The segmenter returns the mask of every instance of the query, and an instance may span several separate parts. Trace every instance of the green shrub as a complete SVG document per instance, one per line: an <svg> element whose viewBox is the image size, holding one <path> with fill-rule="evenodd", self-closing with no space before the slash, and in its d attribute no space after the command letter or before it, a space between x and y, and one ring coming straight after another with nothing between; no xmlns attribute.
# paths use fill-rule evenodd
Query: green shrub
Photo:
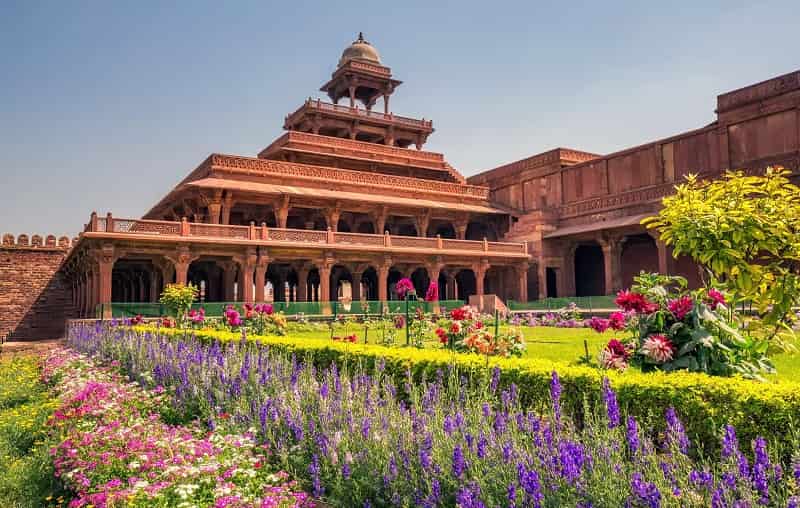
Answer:
<svg viewBox="0 0 800 508"><path fill-rule="evenodd" d="M748 442L758 436L764 436L777 449L787 454L792 446L794 422L800 417L800 384L782 381L772 383L758 382L737 377L723 378L688 372L660 372L642 373L630 371L623 374L599 371L591 367L567 365L544 360L490 358L473 354L458 354L443 350L424 350L413 348L397 348L311 339L297 340L290 337L248 337L265 345L312 359L320 367L354 361L373 367L381 361L402 387L409 371L415 381L434 378L437 372L455 363L464 374L487 376L496 365L501 371L501 384L517 384L522 402L533 409L548 408L551 372L557 370L563 387L562 403L567 411L581 419L585 400L591 408L602 402L602 378L607 375L616 391L621 408L638 419L644 428L650 427L655 434L663 431L664 413L669 406L675 407L694 441L705 445L704 453L716 453L722 426L729 423L735 426L742 442ZM197 330L193 335L204 341L236 342L242 339L240 334ZM161 334L183 338L187 332L161 328ZM136 327L151 332L152 328Z"/></svg>

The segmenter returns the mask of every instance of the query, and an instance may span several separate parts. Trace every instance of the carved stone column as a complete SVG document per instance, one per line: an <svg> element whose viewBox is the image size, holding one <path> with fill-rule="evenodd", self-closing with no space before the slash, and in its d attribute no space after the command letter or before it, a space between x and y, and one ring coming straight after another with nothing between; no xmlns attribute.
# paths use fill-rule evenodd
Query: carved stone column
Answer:
<svg viewBox="0 0 800 508"><path fill-rule="evenodd" d="M375 224L375 234L384 234L386 227L386 222L388 214L388 207L384 205L373 215Z"/></svg>
<svg viewBox="0 0 800 508"><path fill-rule="evenodd" d="M352 274L351 293L351 297L353 301L361 301L361 280L364 272L358 271L353 271Z"/></svg>
<svg viewBox="0 0 800 508"><path fill-rule="evenodd" d="M674 271L674 264L672 254L672 249L659 239L657 237L655 240L658 253L658 270L660 274L669 275Z"/></svg>
<svg viewBox="0 0 800 508"><path fill-rule="evenodd" d="M334 263L332 259L327 257L319 262L317 266L320 278L319 293L319 301L325 303L330 302L330 279L332 268Z"/></svg>
<svg viewBox="0 0 800 508"><path fill-rule="evenodd" d="M276 221L278 228L286 228L287 226L288 215L290 207L290 199L288 195L282 195L279 205L275 209L275 215Z"/></svg>
<svg viewBox="0 0 800 508"><path fill-rule="evenodd" d="M238 263L240 272L241 274L239 286L241 287L242 297L242 301L246 303L253 303L254 297L253 291L254 279L254 273L258 258L255 249L249 247L242 256L235 257L234 260Z"/></svg>
<svg viewBox="0 0 800 508"><path fill-rule="evenodd" d="M255 301L262 304L265 300L265 292L266 274L269 263L269 256L264 252L260 252L258 256L255 268Z"/></svg>
<svg viewBox="0 0 800 508"><path fill-rule="evenodd" d="M446 277L446 283L445 300L456 300L458 295L457 294L457 283L455 274L447 272Z"/></svg>
<svg viewBox="0 0 800 508"><path fill-rule="evenodd" d="M465 215L461 215L453 224L456 234L457 239L462 240L466 240L466 234L468 226L469 217Z"/></svg>
<svg viewBox="0 0 800 508"><path fill-rule="evenodd" d="M621 245L620 239L615 237L607 237L598 241L601 245L604 259L605 293L609 295L614 293L621 288L621 269L620 265Z"/></svg>
<svg viewBox="0 0 800 508"><path fill-rule="evenodd" d="M308 294L308 277L310 269L307 265L302 265L300 268L296 269L298 279L297 294L297 301L309 301Z"/></svg>
<svg viewBox="0 0 800 508"><path fill-rule="evenodd" d="M180 246L172 256L166 256L173 264L175 271L175 278L176 284L186 284L188 277L188 270L192 261L196 260L198 256L193 254L187 246Z"/></svg>
<svg viewBox="0 0 800 508"><path fill-rule="evenodd" d="M476 294L481 297L484 295L484 281L486 273L490 266L488 260L484 259L479 262L473 265L473 271L475 275L476 281Z"/></svg>
<svg viewBox="0 0 800 508"><path fill-rule="evenodd" d="M426 237L431 218L431 210L429 209L424 212L414 217L415 222L415 226L417 230L417 236L422 237Z"/></svg>
<svg viewBox="0 0 800 508"><path fill-rule="evenodd" d="M113 267L117 258L113 244L107 243L92 253L93 260L96 268L94 279L94 291L96 298L93 305L103 304L103 318L110 318L112 315L111 309L112 291L112 275Z"/></svg>
<svg viewBox="0 0 800 508"><path fill-rule="evenodd" d="M440 274L442 269L444 265L442 258L437 256L436 258L425 263L425 267L429 280L429 284L432 282L438 284Z"/></svg>
<svg viewBox="0 0 800 508"><path fill-rule="evenodd" d="M329 229L334 232L338 231L338 224L341 212L338 202L334 207L330 208L325 211L325 216L327 223Z"/></svg>
<svg viewBox="0 0 800 508"><path fill-rule="evenodd" d="M230 224L230 214L234 203L233 196L231 191L227 191L221 205L221 213L220 220L221 224L227 225Z"/></svg>
<svg viewBox="0 0 800 508"><path fill-rule="evenodd" d="M379 263L377 271L378 285L378 301L384 301L388 300L388 278L392 263L391 258L384 258L381 263Z"/></svg>
<svg viewBox="0 0 800 508"><path fill-rule="evenodd" d="M515 271L518 286L517 297L520 302L528 302L528 263L522 263L514 267L514 273Z"/></svg>
<svg viewBox="0 0 800 508"><path fill-rule="evenodd" d="M540 255L538 259L538 264L537 266L539 283L538 286L538 298L543 299L547 298L547 265L546 261L544 257Z"/></svg>

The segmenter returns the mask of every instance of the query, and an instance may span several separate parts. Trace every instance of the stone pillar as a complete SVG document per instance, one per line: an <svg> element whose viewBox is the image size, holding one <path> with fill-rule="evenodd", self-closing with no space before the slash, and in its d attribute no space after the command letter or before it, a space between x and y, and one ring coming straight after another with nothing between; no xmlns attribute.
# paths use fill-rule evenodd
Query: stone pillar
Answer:
<svg viewBox="0 0 800 508"><path fill-rule="evenodd" d="M672 250L663 242L659 240L656 240L656 244L658 253L658 269L660 274L669 275L673 272L673 263Z"/></svg>
<svg viewBox="0 0 800 508"><path fill-rule="evenodd" d="M575 252L578 245L571 245L566 248L560 269L557 274L558 297L575 296L576 292L575 277Z"/></svg>
<svg viewBox="0 0 800 508"><path fill-rule="evenodd" d="M468 224L468 217L462 217L453 224L456 234L457 239L462 240L466 240L466 235Z"/></svg>
<svg viewBox="0 0 800 508"><path fill-rule="evenodd" d="M334 232L338 231L338 224L340 216L340 210L338 206L327 210L325 216L329 229Z"/></svg>
<svg viewBox="0 0 800 508"><path fill-rule="evenodd" d="M352 281L351 286L352 290L351 295L353 301L361 301L361 280L364 272L352 272Z"/></svg>
<svg viewBox="0 0 800 508"><path fill-rule="evenodd" d="M78 316L82 318L85 316L86 304L86 274L82 273L78 281Z"/></svg>
<svg viewBox="0 0 800 508"><path fill-rule="evenodd" d="M96 297L95 268L91 268L93 269L87 273L87 300L86 317L92 318L96 316L94 313L95 309Z"/></svg>
<svg viewBox="0 0 800 508"><path fill-rule="evenodd" d="M384 263L378 267L377 273L378 283L378 301L384 301L388 300L388 277L391 267L391 263Z"/></svg>
<svg viewBox="0 0 800 508"><path fill-rule="evenodd" d="M269 256L260 252L255 268L255 301L262 304L265 300L265 292L266 274L269 263Z"/></svg>
<svg viewBox="0 0 800 508"><path fill-rule="evenodd" d="M421 214L419 214L415 217L415 226L417 230L417 236L422 237L426 237L428 228L430 223L431 215L430 209L425 212Z"/></svg>
<svg viewBox="0 0 800 508"><path fill-rule="evenodd" d="M386 206L382 206L378 211L374 213L374 218L375 234L384 234L386 227L386 221L388 214L388 209Z"/></svg>
<svg viewBox="0 0 800 508"><path fill-rule="evenodd" d="M615 238L607 238L601 242L604 260L605 292L608 295L614 294L621 287L621 272L620 261L621 243L619 239Z"/></svg>
<svg viewBox="0 0 800 508"><path fill-rule="evenodd" d="M514 267L515 272L518 286L517 297L520 302L528 302L528 267L527 263L523 263Z"/></svg>
<svg viewBox="0 0 800 508"><path fill-rule="evenodd" d="M227 302L231 302L236 300L235 287L237 268L237 264L232 261L225 261L218 263L223 271L223 300Z"/></svg>
<svg viewBox="0 0 800 508"><path fill-rule="evenodd" d="M304 266L296 270L298 278L297 294L296 301L308 301L308 283L309 267Z"/></svg>
<svg viewBox="0 0 800 508"><path fill-rule="evenodd" d="M486 273L490 266L487 260L483 259L481 262L474 265L473 270L475 274L476 282L476 294L481 297L484 295L484 281Z"/></svg>
<svg viewBox="0 0 800 508"><path fill-rule="evenodd" d="M318 269L320 278L319 293L318 301L325 303L330 301L330 278L333 265L326 260L318 265Z"/></svg>
<svg viewBox="0 0 800 508"><path fill-rule="evenodd" d="M197 259L197 256L193 256L188 247L183 246L178 248L177 252L171 260L173 263L175 271L175 278L176 284L187 284L188 276L188 270L190 265L193 260Z"/></svg>
<svg viewBox="0 0 800 508"><path fill-rule="evenodd" d="M234 202L232 193L229 191L227 191L221 205L221 211L220 222L225 225L230 224L230 213Z"/></svg>
<svg viewBox="0 0 800 508"><path fill-rule="evenodd" d="M246 303L253 303L254 299L253 285L254 281L254 273L258 258L255 249L248 248L244 255L236 257L235 260L238 263L241 276L239 281L239 285L241 289L242 297L242 301Z"/></svg>
<svg viewBox="0 0 800 508"><path fill-rule="evenodd" d="M96 259L98 267L98 288L97 292L98 298L98 303L103 304L103 318L112 318L111 302L112 298L112 273L114 264L116 259L114 255L114 246L110 244L105 244L96 254Z"/></svg>
<svg viewBox="0 0 800 508"><path fill-rule="evenodd" d="M208 204L209 218L209 223L214 224L220 224L220 217L222 205L221 201L217 201L215 202L211 202Z"/></svg>
<svg viewBox="0 0 800 508"><path fill-rule="evenodd" d="M543 299L547 298L547 264L545 259L542 255L538 259L537 267L539 283L538 288L538 298Z"/></svg>
<svg viewBox="0 0 800 508"><path fill-rule="evenodd" d="M276 207L275 212L276 223L278 228L287 228L288 215L290 206L289 201L289 196L287 195L282 196L278 207Z"/></svg>

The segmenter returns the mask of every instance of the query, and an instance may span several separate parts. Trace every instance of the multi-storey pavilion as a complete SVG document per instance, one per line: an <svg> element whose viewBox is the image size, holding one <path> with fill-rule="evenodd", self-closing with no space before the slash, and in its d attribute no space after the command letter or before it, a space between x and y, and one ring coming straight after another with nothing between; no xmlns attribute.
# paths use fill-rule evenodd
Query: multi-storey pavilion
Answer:
<svg viewBox="0 0 800 508"><path fill-rule="evenodd" d="M389 67L383 65L377 52L362 36L346 48L332 77L321 89L334 103L311 98L284 120L286 133L254 157L212 154L139 220L93 215L64 265L73 285L74 301L83 316L92 312L97 303L154 301L166 282L192 282L202 287L205 301L265 301L267 287L273 287L275 301L330 301L340 296L342 285L350 286L353 299L383 300L392 298L394 282L408 275L423 295L430 281L438 282L441 297L462 299L491 292L503 298L527 299L528 254L525 243L500 242L513 221L512 211L490 204L488 187L471 185L438 153L421 150L433 128L430 120L401 117L390 112L389 99L401 82L393 78ZM372 111L378 100L383 101L383 112Z"/></svg>

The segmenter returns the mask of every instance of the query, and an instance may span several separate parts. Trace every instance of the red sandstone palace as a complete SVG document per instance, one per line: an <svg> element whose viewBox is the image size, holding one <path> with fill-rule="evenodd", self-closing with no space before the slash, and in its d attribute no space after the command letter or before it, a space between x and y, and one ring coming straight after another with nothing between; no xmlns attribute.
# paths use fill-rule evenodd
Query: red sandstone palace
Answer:
<svg viewBox="0 0 800 508"><path fill-rule="evenodd" d="M388 102L401 83L382 62L376 49L360 36L344 51L331 78L319 89L331 100L309 99L284 119L286 133L253 157L213 153L139 219L92 215L78 239L3 236L0 280L19 288L14 276L33 254L52 253L52 262L36 274L37 293L15 322L0 322L0 336L16 328L15 337L67 316L89 316L100 303L156 301L163 285L175 281L202 284L205 301L262 301L271 295L276 301L329 301L337 299L346 284L354 299L391 300L394 282L408 275L422 294L430 281L438 281L441 298L483 301L485 297L520 300L559 296L609 294L627 285L640 270L679 273L697 281L697 270L688 259L673 259L669 252L638 223L658 209L660 201L689 171L713 178L729 167L755 170L775 163L797 170L800 166L800 70L718 96L715 121L698 129L605 156L560 147L465 178L438 153L422 150L434 130L432 121L394 115ZM37 308L57 308L44 318Z"/></svg>

